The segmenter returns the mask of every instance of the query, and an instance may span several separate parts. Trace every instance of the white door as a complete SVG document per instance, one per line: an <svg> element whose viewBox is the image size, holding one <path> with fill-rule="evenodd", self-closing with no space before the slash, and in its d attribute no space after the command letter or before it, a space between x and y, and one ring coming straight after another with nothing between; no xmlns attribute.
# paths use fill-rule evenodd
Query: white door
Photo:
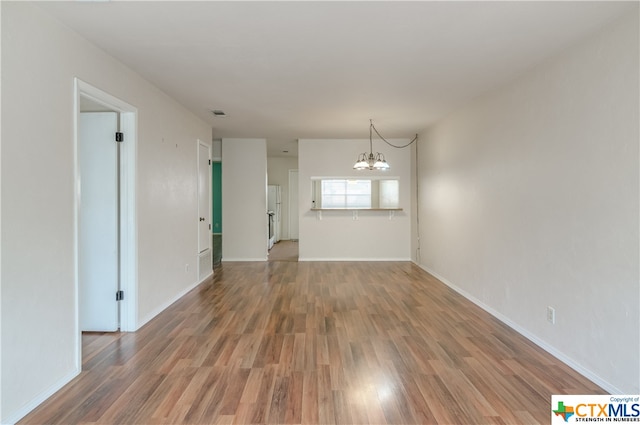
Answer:
<svg viewBox="0 0 640 425"><path fill-rule="evenodd" d="M272 211L274 214L272 219L270 219L272 228L273 242L274 243L278 242L281 238L281 187L278 185L268 185L268 194L267 198L268 204L268 211Z"/></svg>
<svg viewBox="0 0 640 425"><path fill-rule="evenodd" d="M209 152L210 150L209 146L199 143L198 162L198 171L199 175L198 186L198 192L199 230L199 254L210 248L211 238L211 232L210 227L211 219L210 214L211 180Z"/></svg>
<svg viewBox="0 0 640 425"><path fill-rule="evenodd" d="M115 139L118 118L116 112L80 113L78 144L80 173L80 196L78 232L79 290L80 330L85 331L115 331L119 328L116 295L118 288L119 251L118 246L118 202L117 145Z"/></svg>
<svg viewBox="0 0 640 425"><path fill-rule="evenodd" d="M274 218L275 224L275 242L279 242L281 239L282 218L281 201L281 187L277 186L275 193L275 214Z"/></svg>
<svg viewBox="0 0 640 425"><path fill-rule="evenodd" d="M299 236L298 232L299 222L298 199L298 170L289 170L289 235L291 240L298 240Z"/></svg>
<svg viewBox="0 0 640 425"><path fill-rule="evenodd" d="M209 146L198 141L198 241L198 272L199 280L211 274L213 266L212 266L211 243L212 239L211 226L212 213L211 208L211 183L212 177L210 159L210 146Z"/></svg>

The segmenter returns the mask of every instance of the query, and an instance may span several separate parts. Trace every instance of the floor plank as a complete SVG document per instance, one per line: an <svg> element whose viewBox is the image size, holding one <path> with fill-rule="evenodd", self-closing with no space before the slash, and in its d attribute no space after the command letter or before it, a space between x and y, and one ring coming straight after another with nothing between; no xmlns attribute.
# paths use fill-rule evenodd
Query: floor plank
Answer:
<svg viewBox="0 0 640 425"><path fill-rule="evenodd" d="M298 262L298 241L286 240L281 240L273 245L268 254L268 261L277 261Z"/></svg>
<svg viewBox="0 0 640 425"><path fill-rule="evenodd" d="M603 390L536 346L416 266L405 262L318 262L273 261L261 263L221 263L213 279L197 287L135 333L83 334L83 373L23 419L19 424L264 424L271 423L300 424L474 424L549 423L551 394L603 394Z"/></svg>

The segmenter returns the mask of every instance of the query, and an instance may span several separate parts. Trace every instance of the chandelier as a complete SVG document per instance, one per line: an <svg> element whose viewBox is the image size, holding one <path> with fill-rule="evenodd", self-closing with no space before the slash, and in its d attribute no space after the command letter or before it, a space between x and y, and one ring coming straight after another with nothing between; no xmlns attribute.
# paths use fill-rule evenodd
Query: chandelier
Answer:
<svg viewBox="0 0 640 425"><path fill-rule="evenodd" d="M392 144L382 137L373 124L372 120L370 120L370 135L369 139L370 145L370 151L359 154L356 162L352 168L356 170L379 170L384 171L389 169L390 167L385 158L384 154L379 152L373 153L372 142L372 135L374 131L384 142L395 148L403 148L408 146L417 140L417 136L407 144L403 146L397 146Z"/></svg>

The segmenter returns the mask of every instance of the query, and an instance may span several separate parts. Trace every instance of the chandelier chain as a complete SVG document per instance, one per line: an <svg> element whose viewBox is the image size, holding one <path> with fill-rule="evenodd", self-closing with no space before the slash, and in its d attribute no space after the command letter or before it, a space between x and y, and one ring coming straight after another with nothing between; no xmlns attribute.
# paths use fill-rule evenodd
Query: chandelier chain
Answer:
<svg viewBox="0 0 640 425"><path fill-rule="evenodd" d="M418 137L417 133L415 136L411 141L404 145L399 146L392 143L386 140L378 131L371 120L370 121L370 141L371 139L371 130L375 131L379 138L389 145L389 146L400 149L405 148L416 142L418 138Z"/></svg>

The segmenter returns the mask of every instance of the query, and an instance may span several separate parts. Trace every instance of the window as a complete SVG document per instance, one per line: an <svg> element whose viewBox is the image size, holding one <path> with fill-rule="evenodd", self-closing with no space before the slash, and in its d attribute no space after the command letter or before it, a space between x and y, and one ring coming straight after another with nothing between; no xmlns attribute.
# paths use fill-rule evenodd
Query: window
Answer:
<svg viewBox="0 0 640 425"><path fill-rule="evenodd" d="M312 178L312 208L323 209L399 209L399 182L396 178L382 179L336 178Z"/></svg>
<svg viewBox="0 0 640 425"><path fill-rule="evenodd" d="M321 180L321 202L322 208L371 208L371 180L337 180Z"/></svg>
<svg viewBox="0 0 640 425"><path fill-rule="evenodd" d="M379 208L398 208L399 204L399 180L379 180Z"/></svg>

